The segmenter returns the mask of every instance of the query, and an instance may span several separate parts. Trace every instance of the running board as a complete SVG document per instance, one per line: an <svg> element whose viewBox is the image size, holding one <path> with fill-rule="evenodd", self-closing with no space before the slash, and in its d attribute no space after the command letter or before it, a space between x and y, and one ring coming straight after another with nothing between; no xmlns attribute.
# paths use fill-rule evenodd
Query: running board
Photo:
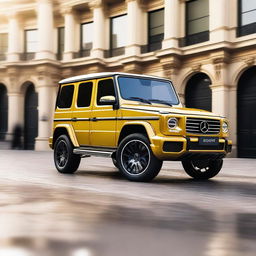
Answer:
<svg viewBox="0 0 256 256"><path fill-rule="evenodd" d="M96 156L107 157L111 157L112 153L116 151L116 149L106 149L102 148L104 149L97 148L93 149L95 148L75 148L73 151L74 155L75 154L86 156L90 156L91 155Z"/></svg>

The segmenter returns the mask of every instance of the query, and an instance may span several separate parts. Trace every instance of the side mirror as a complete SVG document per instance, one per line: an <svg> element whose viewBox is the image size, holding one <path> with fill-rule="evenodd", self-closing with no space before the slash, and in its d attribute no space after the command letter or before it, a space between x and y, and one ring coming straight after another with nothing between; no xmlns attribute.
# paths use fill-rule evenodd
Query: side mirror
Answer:
<svg viewBox="0 0 256 256"><path fill-rule="evenodd" d="M100 98L100 103L104 104L105 105L114 105L116 102L116 98L113 96L104 96Z"/></svg>

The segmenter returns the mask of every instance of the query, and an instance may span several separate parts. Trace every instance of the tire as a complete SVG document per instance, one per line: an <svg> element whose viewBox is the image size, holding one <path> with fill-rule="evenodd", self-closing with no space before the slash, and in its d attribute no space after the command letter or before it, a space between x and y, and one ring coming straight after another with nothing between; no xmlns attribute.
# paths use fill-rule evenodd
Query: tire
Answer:
<svg viewBox="0 0 256 256"><path fill-rule="evenodd" d="M186 160L182 161L182 164L185 171L188 175L195 179L200 180L206 180L211 178L217 175L220 171L222 167L223 163L223 159L218 159L220 160Z"/></svg>
<svg viewBox="0 0 256 256"><path fill-rule="evenodd" d="M117 162L120 171L128 180L133 181L144 182L149 181L156 177L161 169L162 165L162 161L156 158L153 153L150 146L149 140L144 135L137 133L128 136L123 139L120 144L117 150Z"/></svg>
<svg viewBox="0 0 256 256"><path fill-rule="evenodd" d="M116 152L114 152L111 156L112 161L114 166L119 169L118 164L116 158Z"/></svg>
<svg viewBox="0 0 256 256"><path fill-rule="evenodd" d="M78 169L81 159L80 155L73 154L73 147L67 135L62 135L57 138L57 139L54 145L54 161L56 168L60 173L71 174L75 172Z"/></svg>

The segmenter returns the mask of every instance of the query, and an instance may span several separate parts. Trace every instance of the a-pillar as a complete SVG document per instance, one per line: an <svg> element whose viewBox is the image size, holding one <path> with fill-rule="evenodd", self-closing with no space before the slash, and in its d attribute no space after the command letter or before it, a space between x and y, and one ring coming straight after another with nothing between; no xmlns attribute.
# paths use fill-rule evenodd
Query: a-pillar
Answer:
<svg viewBox="0 0 256 256"><path fill-rule="evenodd" d="M64 55L63 60L66 61L72 60L75 50L75 28L76 24L75 17L75 13L72 9L72 7L68 7L61 11L64 16L65 24L64 43Z"/></svg>
<svg viewBox="0 0 256 256"><path fill-rule="evenodd" d="M127 24L128 25L127 32L127 40L126 55L131 56L138 56L140 53L140 47L143 43L142 40L143 32L142 34L143 29L142 24L143 26L144 22L143 10L139 1L140 0L126 0L127 6L128 21Z"/></svg>
<svg viewBox="0 0 256 256"><path fill-rule="evenodd" d="M171 48L177 48L178 46L178 42L180 26L180 16L181 4L180 0L165 0L164 19L164 39L162 44L162 48L164 49Z"/></svg>
<svg viewBox="0 0 256 256"><path fill-rule="evenodd" d="M228 0L210 0L209 3L209 15L210 19L209 23L210 37L210 41L215 42L220 42L227 41L229 40L228 35L229 37L229 13L231 12L230 5L230 1Z"/></svg>
<svg viewBox="0 0 256 256"><path fill-rule="evenodd" d="M11 13L8 17L9 21L8 28L9 33L8 38L8 51L7 60L10 62L15 62L19 61L19 55L21 51L21 45L20 47L21 37L21 31L20 24L18 16L18 14L14 12L15 13Z"/></svg>
<svg viewBox="0 0 256 256"><path fill-rule="evenodd" d="M38 111L39 116L38 125L38 136L36 140L35 150L43 151L45 150L49 150L48 140L51 135L53 119L54 108L55 104L56 92L56 87L51 85L40 85L37 89L39 102L38 103Z"/></svg>
<svg viewBox="0 0 256 256"><path fill-rule="evenodd" d="M106 21L104 9L104 5L102 0L98 0L94 1L91 1L89 5L93 12L93 24L94 28L93 39L93 46L91 54L92 57L96 58L100 58L100 59L104 57L104 51L106 47Z"/></svg>
<svg viewBox="0 0 256 256"><path fill-rule="evenodd" d="M36 59L55 59L54 48L54 41L53 14L53 10L52 1L50 0L38 0L37 12L38 16L37 18L38 32L38 51L36 54Z"/></svg>
<svg viewBox="0 0 256 256"><path fill-rule="evenodd" d="M11 92L9 93L8 94L8 135L6 139L9 140L13 139L12 138L12 136L15 126L18 125L22 126L24 122L24 95L20 93L16 92Z"/></svg>

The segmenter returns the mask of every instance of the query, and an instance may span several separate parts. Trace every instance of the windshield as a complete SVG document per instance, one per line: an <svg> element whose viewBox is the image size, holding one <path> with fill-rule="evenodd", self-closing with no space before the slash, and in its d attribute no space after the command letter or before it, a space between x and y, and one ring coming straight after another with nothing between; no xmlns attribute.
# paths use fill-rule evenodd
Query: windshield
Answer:
<svg viewBox="0 0 256 256"><path fill-rule="evenodd" d="M178 105L179 101L177 96L171 83L167 81L155 79L145 78L127 77L123 77L121 75L118 79L121 96L123 99L139 101L146 103L158 103L168 105Z"/></svg>

